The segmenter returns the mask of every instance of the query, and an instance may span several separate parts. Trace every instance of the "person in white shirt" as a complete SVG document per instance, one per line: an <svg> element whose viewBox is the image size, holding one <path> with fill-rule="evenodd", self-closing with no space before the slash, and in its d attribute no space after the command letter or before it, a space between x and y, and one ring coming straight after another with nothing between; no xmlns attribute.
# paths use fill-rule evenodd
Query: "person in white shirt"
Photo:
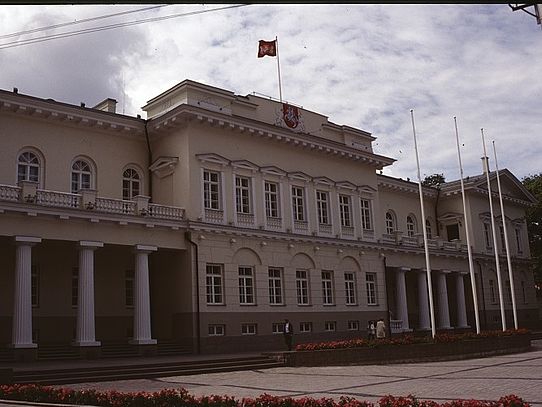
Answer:
<svg viewBox="0 0 542 407"><path fill-rule="evenodd" d="M293 350L292 349L293 341L293 327L289 320L285 318L284 328L284 332L283 332L286 345L287 346L289 351Z"/></svg>

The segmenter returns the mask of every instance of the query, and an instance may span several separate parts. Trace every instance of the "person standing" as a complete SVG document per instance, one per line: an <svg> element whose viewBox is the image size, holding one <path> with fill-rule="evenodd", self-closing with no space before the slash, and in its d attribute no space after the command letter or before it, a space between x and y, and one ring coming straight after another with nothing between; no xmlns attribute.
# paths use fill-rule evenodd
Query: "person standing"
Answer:
<svg viewBox="0 0 542 407"><path fill-rule="evenodd" d="M283 332L286 345L289 351L293 350L292 349L293 341L293 327L289 320L285 319L284 327L284 331Z"/></svg>
<svg viewBox="0 0 542 407"><path fill-rule="evenodd" d="M376 329L375 322L374 320L370 320L369 319L367 328L368 338L370 340L375 339Z"/></svg>
<svg viewBox="0 0 542 407"><path fill-rule="evenodd" d="M377 339L382 339L386 337L386 327L384 322L382 318L380 319L379 319L376 325L376 335Z"/></svg>

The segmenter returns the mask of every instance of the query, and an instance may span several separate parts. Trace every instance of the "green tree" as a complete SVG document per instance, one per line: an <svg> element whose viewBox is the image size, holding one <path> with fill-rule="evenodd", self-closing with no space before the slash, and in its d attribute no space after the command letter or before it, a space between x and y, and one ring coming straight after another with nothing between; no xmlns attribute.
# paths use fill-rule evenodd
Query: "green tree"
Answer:
<svg viewBox="0 0 542 407"><path fill-rule="evenodd" d="M423 187L424 186L430 186L437 187L445 182L445 178L444 174L431 174L433 175L426 176L422 182Z"/></svg>
<svg viewBox="0 0 542 407"><path fill-rule="evenodd" d="M528 227L531 256L535 263L534 266L535 281L539 290L542 290L542 173L535 175L529 175L522 179L522 183L535 197L538 201L535 207L527 209L526 218Z"/></svg>

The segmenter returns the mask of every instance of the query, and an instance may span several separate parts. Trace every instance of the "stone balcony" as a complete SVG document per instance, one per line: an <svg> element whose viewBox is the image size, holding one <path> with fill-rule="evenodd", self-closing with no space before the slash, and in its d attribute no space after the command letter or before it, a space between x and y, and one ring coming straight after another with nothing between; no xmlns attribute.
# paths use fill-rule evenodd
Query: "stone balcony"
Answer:
<svg viewBox="0 0 542 407"><path fill-rule="evenodd" d="M391 234L383 234L379 240L380 243L382 243L406 247L414 247L423 248L424 246L423 234L416 234L412 236L406 236L400 231L396 231ZM428 249L439 249L447 251L458 251L466 253L468 249L466 244L462 243L460 240L446 241L442 238L437 236L435 239L428 239Z"/></svg>
<svg viewBox="0 0 542 407"><path fill-rule="evenodd" d="M143 196L137 196L132 200L124 200L112 198L98 197L96 190L83 190L79 193L70 193L48 190L38 189L36 183L24 181L18 186L4 185L0 184L0 201L9 202L17 202L48 207L72 209L122 215L145 216L151 218L178 221L185 220L185 210L182 208L156 204L149 202L149 197Z"/></svg>

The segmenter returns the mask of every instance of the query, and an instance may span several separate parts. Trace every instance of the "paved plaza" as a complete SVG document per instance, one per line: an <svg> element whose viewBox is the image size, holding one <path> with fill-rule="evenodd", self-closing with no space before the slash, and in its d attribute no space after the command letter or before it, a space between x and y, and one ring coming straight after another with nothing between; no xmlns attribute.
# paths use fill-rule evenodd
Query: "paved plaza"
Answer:
<svg viewBox="0 0 542 407"><path fill-rule="evenodd" d="M524 353L466 360L424 363L359 366L307 367L286 367L258 370L118 381L71 384L62 387L77 389L115 390L124 392L145 391L151 392L167 388L185 388L193 395L232 395L238 398L259 396L264 393L281 396L301 397L306 396L315 398L326 397L338 399L343 395L374 402L385 395L404 396L412 394L421 399L443 402L455 399L495 400L504 395L516 394L534 406L542 406L542 340L533 342L533 351ZM0 402L0 406L12 405Z"/></svg>

